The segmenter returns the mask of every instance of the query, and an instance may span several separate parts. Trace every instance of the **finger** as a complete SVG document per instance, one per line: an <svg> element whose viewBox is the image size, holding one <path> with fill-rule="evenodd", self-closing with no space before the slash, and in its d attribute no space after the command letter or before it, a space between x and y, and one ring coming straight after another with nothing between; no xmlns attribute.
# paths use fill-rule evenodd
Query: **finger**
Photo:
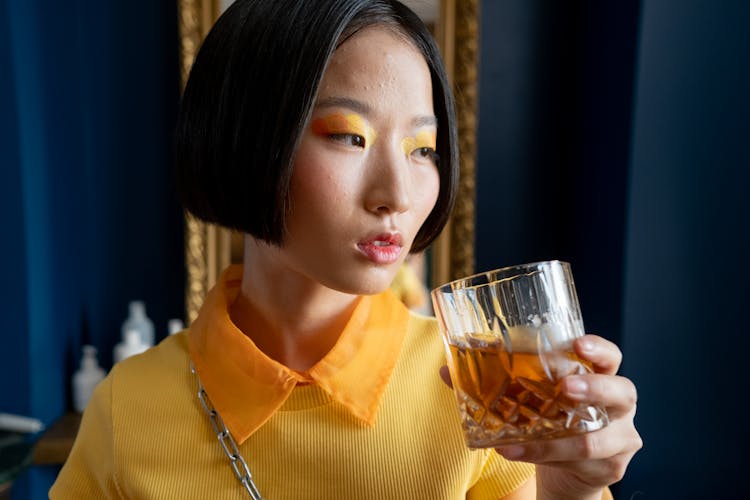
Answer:
<svg viewBox="0 0 750 500"><path fill-rule="evenodd" d="M540 476L546 474L545 468L551 471L556 470L563 469L569 472L580 481L591 486L609 485L619 481L624 477L627 468L635 452L624 452L602 460L592 460L572 462L563 462L551 463L543 465L537 465L537 471Z"/></svg>
<svg viewBox="0 0 750 500"><path fill-rule="evenodd" d="M580 468L582 462L602 460L623 454L633 454L642 447L642 441L632 422L632 419L620 419L612 422L606 427L597 431L551 440L537 441L497 448L498 453L511 460L516 460L538 464L545 464L561 466L569 462L571 467Z"/></svg>
<svg viewBox="0 0 750 500"><path fill-rule="evenodd" d="M443 381L451 388L453 388L452 381L450 377L450 375L449 368L445 365L444 365L440 367L439 373Z"/></svg>
<svg viewBox="0 0 750 500"><path fill-rule="evenodd" d="M593 364L594 371L598 373L613 374L617 373L622 360L622 354L617 345L608 340L598 336L589 334L575 340L574 345L575 352L580 356Z"/></svg>
<svg viewBox="0 0 750 500"><path fill-rule="evenodd" d="M573 401L606 408L611 418L616 418L633 410L637 402L637 391L634 384L628 378L614 375L587 374L585 375L571 375L562 379L560 387L565 397Z"/></svg>

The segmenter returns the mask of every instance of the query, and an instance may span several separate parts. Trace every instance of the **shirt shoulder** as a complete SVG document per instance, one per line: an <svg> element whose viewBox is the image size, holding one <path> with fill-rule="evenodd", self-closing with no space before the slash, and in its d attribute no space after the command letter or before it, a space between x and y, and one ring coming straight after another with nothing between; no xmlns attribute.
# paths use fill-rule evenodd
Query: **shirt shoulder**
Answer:
<svg viewBox="0 0 750 500"><path fill-rule="evenodd" d="M438 328L437 319L433 316L426 315L409 309L408 335L421 339L433 340L436 344L442 344L440 333Z"/></svg>
<svg viewBox="0 0 750 500"><path fill-rule="evenodd" d="M126 414L131 419L140 417L153 419L154 412L161 411L169 412L169 408L182 401L191 401L197 391L197 381L190 369L190 359L187 349L187 338L184 331L166 338L155 346L142 353L125 359L115 364L108 376L111 384L113 425L117 428ZM143 408L142 412L137 409Z"/></svg>
<svg viewBox="0 0 750 500"><path fill-rule="evenodd" d="M115 364L109 375L111 379L113 404L119 401L127 404L135 399L174 397L175 388L186 384L192 376L190 369L190 360L187 349L187 338L184 331L166 338L155 346L142 353L125 359Z"/></svg>
<svg viewBox="0 0 750 500"><path fill-rule="evenodd" d="M414 311L410 311L406 335L402 352L402 356L411 357L415 356L423 362L429 361L430 366L436 363L445 364L444 346L441 335L439 331L436 317L424 315Z"/></svg>

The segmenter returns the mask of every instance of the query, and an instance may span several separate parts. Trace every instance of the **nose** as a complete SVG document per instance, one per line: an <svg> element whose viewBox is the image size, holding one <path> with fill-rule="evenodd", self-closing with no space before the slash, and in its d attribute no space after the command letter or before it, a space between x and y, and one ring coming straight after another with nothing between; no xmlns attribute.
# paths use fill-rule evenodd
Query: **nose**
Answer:
<svg viewBox="0 0 750 500"><path fill-rule="evenodd" d="M392 147L373 158L374 164L370 171L365 201L367 209L372 212L385 214L406 212L410 208L412 183L409 173L409 164L403 153L399 148Z"/></svg>

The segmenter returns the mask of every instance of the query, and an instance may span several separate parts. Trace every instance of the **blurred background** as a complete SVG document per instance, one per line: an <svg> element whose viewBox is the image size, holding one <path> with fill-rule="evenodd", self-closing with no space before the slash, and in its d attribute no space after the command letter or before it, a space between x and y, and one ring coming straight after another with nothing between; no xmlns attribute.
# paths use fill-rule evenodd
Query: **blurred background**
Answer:
<svg viewBox="0 0 750 500"><path fill-rule="evenodd" d="M637 423L645 444L631 464L625 479L613 488L617 498L749 498L750 486L742 474L750 435L745 420L746 383L741 377L750 343L739 313L750 304L750 195L750 3L743 0L652 0L612 2L481 1L477 176L476 271L551 258L571 261L587 329L617 342L624 352L623 374L633 379L640 390ZM108 371L130 300L143 300L155 326L157 341L167 335L167 319L184 316L184 219L171 184L171 135L180 93L176 2L54 2L50 0L0 0L0 226L3 232L0 260L5 265L0 292L0 313L6 320L0 334L0 412L30 416L50 425L72 410L70 378L78 367L82 344L96 345L102 367ZM13 484L13 499L44 499L60 465L30 466Z"/></svg>

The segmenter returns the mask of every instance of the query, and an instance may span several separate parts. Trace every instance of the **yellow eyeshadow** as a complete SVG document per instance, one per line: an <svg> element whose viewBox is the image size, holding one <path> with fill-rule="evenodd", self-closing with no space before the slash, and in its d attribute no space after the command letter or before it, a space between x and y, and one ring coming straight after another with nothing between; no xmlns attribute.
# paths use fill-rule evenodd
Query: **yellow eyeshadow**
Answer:
<svg viewBox="0 0 750 500"><path fill-rule="evenodd" d="M341 134L350 134L362 136L365 140L365 148L367 148L375 142L376 134L373 128L367 124L365 120L360 115L354 114L335 113L324 117L313 120L311 126L313 133L318 135Z"/></svg>
<svg viewBox="0 0 750 500"><path fill-rule="evenodd" d="M424 129L417 132L416 137L405 137L401 143L402 148L405 154L409 155L414 151L421 148L427 148L436 149L436 131L428 129Z"/></svg>

